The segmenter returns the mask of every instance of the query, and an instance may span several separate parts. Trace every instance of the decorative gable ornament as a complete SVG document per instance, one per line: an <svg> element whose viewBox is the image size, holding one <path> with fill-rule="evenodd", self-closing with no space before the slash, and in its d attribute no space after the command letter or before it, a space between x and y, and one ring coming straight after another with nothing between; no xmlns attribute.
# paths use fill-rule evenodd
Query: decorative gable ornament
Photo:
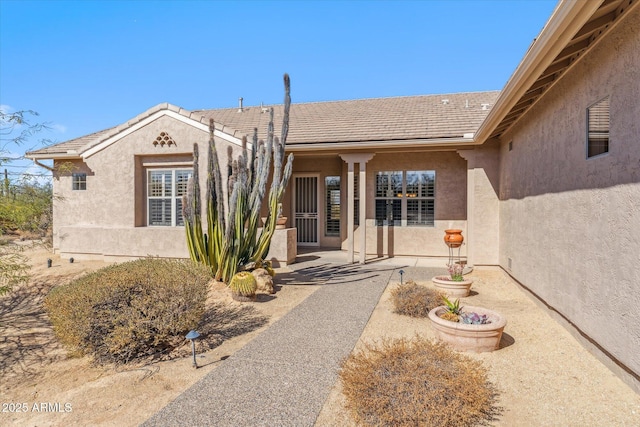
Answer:
<svg viewBox="0 0 640 427"><path fill-rule="evenodd" d="M156 146L160 145L162 147L166 145L169 146L173 145L177 145L170 135L166 132L161 132L158 137L154 140L153 145Z"/></svg>

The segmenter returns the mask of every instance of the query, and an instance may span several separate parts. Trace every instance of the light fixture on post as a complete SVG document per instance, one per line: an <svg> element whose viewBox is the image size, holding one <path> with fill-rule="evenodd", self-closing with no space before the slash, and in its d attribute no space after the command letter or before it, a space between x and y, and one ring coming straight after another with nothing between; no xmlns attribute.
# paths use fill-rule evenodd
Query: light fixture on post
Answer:
<svg viewBox="0 0 640 427"><path fill-rule="evenodd" d="M198 368L196 360L195 345L195 339L196 339L201 336L200 335L197 331L193 330L192 330L184 337L189 340L190 340L192 345L193 365L194 368Z"/></svg>
<svg viewBox="0 0 640 427"><path fill-rule="evenodd" d="M401 285L403 284L403 274L405 273L404 270L400 269L402 270L399 270Z"/></svg>

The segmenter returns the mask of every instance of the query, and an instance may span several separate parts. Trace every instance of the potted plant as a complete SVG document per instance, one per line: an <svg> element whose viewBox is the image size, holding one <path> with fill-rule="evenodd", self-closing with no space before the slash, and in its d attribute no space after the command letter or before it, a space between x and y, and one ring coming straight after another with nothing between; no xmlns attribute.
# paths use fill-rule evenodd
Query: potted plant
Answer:
<svg viewBox="0 0 640 427"><path fill-rule="evenodd" d="M436 287L445 293L450 297L465 297L469 295L471 287L473 283L473 279L465 279L464 274L463 276L464 265L457 263L448 265L449 276L436 276L432 278L432 281Z"/></svg>
<svg viewBox="0 0 640 427"><path fill-rule="evenodd" d="M444 342L453 348L460 351L487 352L498 349L504 328L506 324L506 319L498 313L481 307L469 306L461 307L459 299L451 302L446 296L442 296L445 305L437 307L430 311L428 316L439 340Z"/></svg>

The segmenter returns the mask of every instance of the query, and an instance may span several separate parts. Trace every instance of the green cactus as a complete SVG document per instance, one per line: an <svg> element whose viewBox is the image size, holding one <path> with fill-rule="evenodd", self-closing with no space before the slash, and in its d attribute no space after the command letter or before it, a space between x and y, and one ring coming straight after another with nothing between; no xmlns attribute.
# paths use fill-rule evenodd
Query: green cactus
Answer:
<svg viewBox="0 0 640 427"><path fill-rule="evenodd" d="M289 75L284 75L285 92L284 111L281 138L274 137L273 110L271 110L266 142L258 141L256 128L250 154L247 145L247 138L242 138L242 153L234 160L231 148L227 153L227 201L228 213L223 198L222 175L214 138L214 120L210 120L208 154L206 199L207 225L205 234L201 223L200 194L198 174L198 146L194 143L194 174L189 184L187 194L183 199L183 209L188 248L192 260L209 266L216 279L228 283L238 270L247 264L260 262L267 256L278 216L278 206L282 199L292 172L293 155L289 154L286 164L283 169L291 99ZM266 223L258 237L261 209L266 192L266 186L270 173L273 177L268 199L269 210Z"/></svg>
<svg viewBox="0 0 640 427"><path fill-rule="evenodd" d="M243 271L235 274L231 279L229 283L229 288L231 289L234 299L243 301L250 300L254 300L256 297L257 283L255 278L249 271Z"/></svg>

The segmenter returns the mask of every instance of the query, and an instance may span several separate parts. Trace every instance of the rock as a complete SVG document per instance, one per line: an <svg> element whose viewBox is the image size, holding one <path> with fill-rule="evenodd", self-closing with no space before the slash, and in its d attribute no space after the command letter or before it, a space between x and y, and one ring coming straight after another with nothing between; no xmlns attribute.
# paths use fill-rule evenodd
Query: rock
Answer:
<svg viewBox="0 0 640 427"><path fill-rule="evenodd" d="M257 284L257 292L270 294L274 294L275 292L273 285L273 279L266 269L262 268L259 268L252 271L252 274L256 280Z"/></svg>

